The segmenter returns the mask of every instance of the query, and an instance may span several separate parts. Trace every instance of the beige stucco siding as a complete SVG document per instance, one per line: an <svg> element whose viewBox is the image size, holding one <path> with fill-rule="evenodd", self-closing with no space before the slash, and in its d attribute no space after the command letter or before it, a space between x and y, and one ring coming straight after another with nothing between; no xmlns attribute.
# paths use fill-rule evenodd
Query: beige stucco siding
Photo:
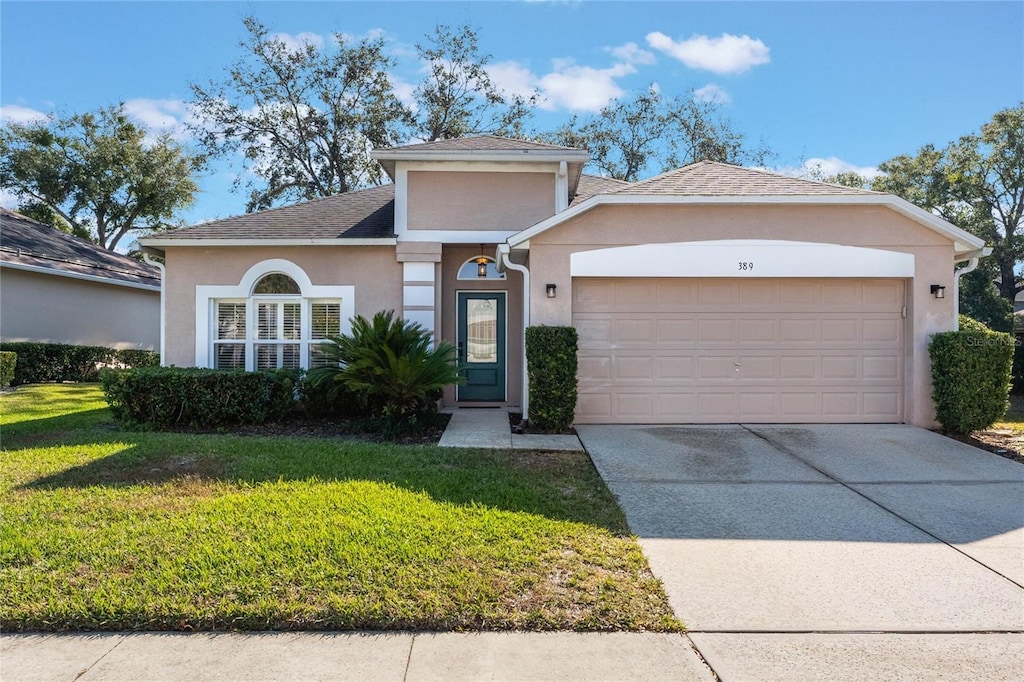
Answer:
<svg viewBox="0 0 1024 682"><path fill-rule="evenodd" d="M485 172L409 171L407 188L408 216L408 230L523 230L555 214L555 174L539 172Z"/></svg>
<svg viewBox="0 0 1024 682"><path fill-rule="evenodd" d="M208 248L182 247L166 249L167 280L166 363L181 366L195 365L195 306L197 285L237 285L243 276L254 264L270 259L285 259L302 268L313 285L351 285L355 287L355 313L368 317L381 310L390 309L400 314L402 309L402 265L396 262L394 246L318 246L297 247L216 247Z"/></svg>
<svg viewBox="0 0 1024 682"><path fill-rule="evenodd" d="M531 324L572 324L572 279L570 275L570 253L623 245L733 239L759 239L830 243L911 253L915 256L915 275L907 284L908 321L906 351L906 421L923 426L934 425L934 411L931 399L931 382L927 346L931 334L954 328L952 243L944 237L884 207L792 206L601 206L531 239L529 262L531 273ZM944 285L949 293L945 299L934 299L928 290L931 284ZM546 282L558 284L558 297L550 300L543 295ZM679 263L680 275L685 275L686 263Z"/></svg>
<svg viewBox="0 0 1024 682"><path fill-rule="evenodd" d="M456 340L457 291L507 291L506 307L507 321L507 373L506 377L507 405L521 406L522 389L523 323L522 274L512 271L506 272L507 280L457 280L457 273L460 266L468 259L479 254L479 247L444 246L439 297L441 302L441 338L455 344ZM454 387L448 387L444 394L444 403L450 405L456 402ZM494 245L485 245L485 252L494 252Z"/></svg>
<svg viewBox="0 0 1024 682"><path fill-rule="evenodd" d="M160 296L158 292L25 271L4 267L0 273L0 337L5 341L29 341L104 346L121 349L158 350L160 329Z"/></svg>

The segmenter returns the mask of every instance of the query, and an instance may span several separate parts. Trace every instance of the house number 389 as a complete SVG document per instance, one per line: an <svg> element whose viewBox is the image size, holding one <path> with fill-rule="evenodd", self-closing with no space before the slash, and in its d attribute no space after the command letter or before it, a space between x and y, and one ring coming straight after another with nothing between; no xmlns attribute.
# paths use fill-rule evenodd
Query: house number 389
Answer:
<svg viewBox="0 0 1024 682"><path fill-rule="evenodd" d="M754 266L753 262L740 261L738 264L738 271L749 271L753 270Z"/></svg>

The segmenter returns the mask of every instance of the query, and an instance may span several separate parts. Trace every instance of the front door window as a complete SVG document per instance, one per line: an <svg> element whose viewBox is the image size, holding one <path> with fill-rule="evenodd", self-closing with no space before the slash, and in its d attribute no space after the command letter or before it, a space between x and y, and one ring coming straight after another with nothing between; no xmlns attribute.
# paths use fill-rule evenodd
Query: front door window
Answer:
<svg viewBox="0 0 1024 682"><path fill-rule="evenodd" d="M459 292L458 297L458 341L459 361L463 368L465 383L457 387L458 399L462 401L504 401L506 377L505 356L506 338L505 325L506 293L481 291L477 292Z"/></svg>

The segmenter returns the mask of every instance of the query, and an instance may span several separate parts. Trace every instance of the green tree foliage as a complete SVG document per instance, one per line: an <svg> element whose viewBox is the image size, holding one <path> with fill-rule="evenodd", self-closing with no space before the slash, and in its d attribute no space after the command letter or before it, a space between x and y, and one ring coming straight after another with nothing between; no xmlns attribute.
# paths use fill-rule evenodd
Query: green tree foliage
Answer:
<svg viewBox="0 0 1024 682"><path fill-rule="evenodd" d="M523 125L532 115L532 108L536 102L536 96L528 99L518 95L507 95L496 88L487 71L490 55L480 54L476 30L467 24L456 28L441 24L436 26L433 33L427 36L427 42L415 45L417 54L425 66L425 76L414 92L417 108L412 128L414 136L427 141L456 138L469 135L486 134L513 137L524 137Z"/></svg>
<svg viewBox="0 0 1024 682"><path fill-rule="evenodd" d="M241 152L251 173L240 175L235 186L249 189L248 211L264 209L280 203L324 197L383 181L383 169L368 156L371 148L392 146L399 140L403 124L409 122L409 112L396 97L387 73L394 61L386 55L382 38L354 41L339 33L333 36L334 45L326 48L309 41L295 47L276 37L253 16L243 20L249 38L240 44L244 55L229 68L225 80L191 84L195 122L189 126L208 153L218 155Z"/></svg>
<svg viewBox="0 0 1024 682"><path fill-rule="evenodd" d="M1024 253L1024 129L1024 102L1016 107L998 112L990 121L982 126L980 134L966 135L940 150L931 144L921 148L915 156L901 155L883 163L878 168L885 173L872 183L872 189L895 194L939 215L950 222L984 239L993 249L992 256L983 262L989 276L998 278L999 295L1010 303L1024 289L1024 280L1018 272ZM968 293L987 295L986 287L967 287L962 290L961 305L967 308L977 304L968 299Z"/></svg>
<svg viewBox="0 0 1024 682"><path fill-rule="evenodd" d="M92 236L88 229L70 224L46 204L36 201L31 201L18 206L16 212L60 231L92 242Z"/></svg>
<svg viewBox="0 0 1024 682"><path fill-rule="evenodd" d="M450 343L440 342L435 347L432 335L418 324L397 318L391 310L378 312L371 321L361 316L353 317L351 334L333 338L324 347L323 357L327 365L309 371L308 379L315 386L331 382L355 395L374 417L393 423L415 421L436 411L436 403L444 387L461 382L458 368L454 362L456 351Z"/></svg>
<svg viewBox="0 0 1024 682"><path fill-rule="evenodd" d="M198 188L192 176L202 167L202 158L187 153L166 135L150 141L144 130L129 119L122 105L63 118L54 116L44 121L24 124L7 124L0 132L0 186L12 192L25 204L44 207L55 214L54 223L58 217L69 225L72 234L87 234L101 247L113 250L128 234L171 227L176 213L191 204ZM46 217L39 208L35 215Z"/></svg>
<svg viewBox="0 0 1024 682"><path fill-rule="evenodd" d="M697 100L691 95L670 98L663 96L655 87L631 97L613 100L595 115L585 119L576 116L555 131L539 135L538 139L551 143L588 149L593 160L588 164L603 175L632 182L653 170L657 172L670 170L689 163L705 160L737 164L764 165L772 153L764 146L748 147L744 135L734 130L729 122L721 115L717 103Z"/></svg>

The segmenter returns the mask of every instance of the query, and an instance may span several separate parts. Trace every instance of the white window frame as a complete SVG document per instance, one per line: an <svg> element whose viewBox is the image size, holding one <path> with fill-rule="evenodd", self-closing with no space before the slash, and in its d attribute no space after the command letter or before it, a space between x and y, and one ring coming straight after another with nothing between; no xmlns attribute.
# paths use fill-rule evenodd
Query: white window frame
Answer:
<svg viewBox="0 0 1024 682"><path fill-rule="evenodd" d="M267 259L252 266L243 276L237 285L197 285L195 289L195 366L200 367L213 367L215 359L213 348L215 338L217 301L246 301L246 369L252 371L255 365L254 346L260 342L255 338L256 316L256 302L261 300L291 302L301 299L300 367L309 368L309 346L311 342L312 303L340 302L340 332L347 335L351 330L351 319L355 313L355 287L351 285L313 285L301 267L285 259ZM300 288L300 295L253 295L252 290L256 283L266 275L276 273L284 274L292 278Z"/></svg>
<svg viewBox="0 0 1024 682"><path fill-rule="evenodd" d="M471 257L462 263L456 272L456 279L459 281L492 281L507 280L506 273L496 271L497 262L494 257L483 254ZM494 271L497 276L489 276L482 278L478 277L475 273L471 276L462 276L462 272L468 265L472 264L475 268L477 265L477 259L482 257L488 260L488 273Z"/></svg>

